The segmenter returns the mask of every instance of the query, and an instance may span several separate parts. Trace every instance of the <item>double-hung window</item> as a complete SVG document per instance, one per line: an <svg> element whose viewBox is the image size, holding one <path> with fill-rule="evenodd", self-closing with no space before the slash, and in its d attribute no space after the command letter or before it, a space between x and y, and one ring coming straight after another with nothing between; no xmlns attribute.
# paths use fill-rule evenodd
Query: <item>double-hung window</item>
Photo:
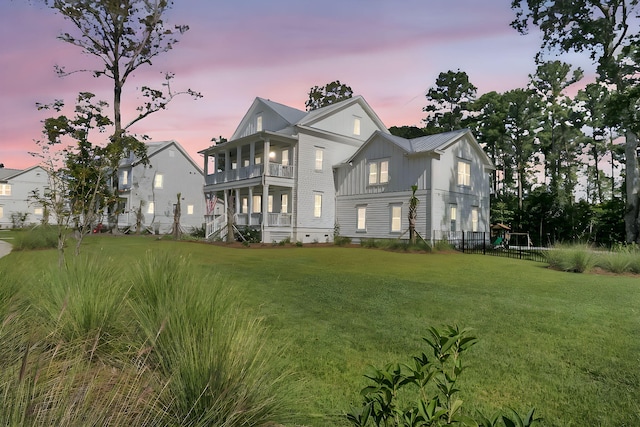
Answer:
<svg viewBox="0 0 640 427"><path fill-rule="evenodd" d="M155 176L154 181L154 188L158 189L162 189L163 187L163 174L159 173L158 172Z"/></svg>
<svg viewBox="0 0 640 427"><path fill-rule="evenodd" d="M470 163L466 161L459 160L457 165L458 173L458 177L457 184L460 186L470 186Z"/></svg>
<svg viewBox="0 0 640 427"><path fill-rule="evenodd" d="M362 232L366 231L366 206L358 206L357 209L357 231Z"/></svg>
<svg viewBox="0 0 640 427"><path fill-rule="evenodd" d="M457 211L457 205L450 205L450 231L454 232L456 231Z"/></svg>
<svg viewBox="0 0 640 427"><path fill-rule="evenodd" d="M385 184L389 182L389 164L388 160L382 160L380 161L370 161L368 169L368 184L371 185Z"/></svg>
<svg viewBox="0 0 640 427"><path fill-rule="evenodd" d="M11 184L0 184L0 196L11 196Z"/></svg>
<svg viewBox="0 0 640 427"><path fill-rule="evenodd" d="M401 232L401 228L402 220L401 222L402 209L402 205L391 205L390 209L391 211L391 225L390 223L391 232Z"/></svg>
<svg viewBox="0 0 640 427"><path fill-rule="evenodd" d="M323 169L323 149L319 148L316 148L315 155L315 171L322 171Z"/></svg>
<svg viewBox="0 0 640 427"><path fill-rule="evenodd" d="M322 194L316 193L314 196L314 217L316 218L320 218L322 214Z"/></svg>

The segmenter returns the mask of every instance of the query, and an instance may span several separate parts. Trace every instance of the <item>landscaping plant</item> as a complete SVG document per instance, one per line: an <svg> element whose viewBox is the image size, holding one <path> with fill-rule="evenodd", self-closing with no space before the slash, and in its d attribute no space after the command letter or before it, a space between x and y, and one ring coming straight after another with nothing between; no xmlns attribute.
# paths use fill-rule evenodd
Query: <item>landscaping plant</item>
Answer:
<svg viewBox="0 0 640 427"><path fill-rule="evenodd" d="M464 414L462 410L463 402L457 395L460 390L457 382L465 369L461 355L478 342L477 338L470 334L470 329L462 329L457 326L447 326L441 330L432 327L428 329L428 336L423 338L429 348L427 352L413 357L413 364L390 363L381 369L374 368L365 377L373 383L360 391L363 398L362 406L353 410L345 416L354 427L364 427L372 425L405 427L461 425L488 427L502 426L511 427L529 427L540 419L535 417L533 408L524 419L516 412L510 409L510 415L497 415L492 418L488 418L480 414L475 418Z"/></svg>

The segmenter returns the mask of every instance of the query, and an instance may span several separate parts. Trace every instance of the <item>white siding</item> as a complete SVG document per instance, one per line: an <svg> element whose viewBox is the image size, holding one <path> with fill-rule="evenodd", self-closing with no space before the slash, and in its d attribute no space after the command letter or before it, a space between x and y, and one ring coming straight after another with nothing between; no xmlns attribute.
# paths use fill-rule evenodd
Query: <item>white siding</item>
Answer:
<svg viewBox="0 0 640 427"><path fill-rule="evenodd" d="M11 186L11 196L0 196L0 204L3 208L3 214L0 220L0 228L9 228L12 226L11 217L11 213L28 213L26 224L38 224L42 219L42 215L35 215L35 208L40 206L30 199L33 190L37 189L40 196L43 196L45 189L49 184L48 179L48 175L44 169L38 167L27 170L8 180L8 182ZM52 216L49 221L56 220Z"/></svg>
<svg viewBox="0 0 640 427"><path fill-rule="evenodd" d="M325 131L355 138L365 142L375 131L379 129L377 125L359 104L355 103L336 114L333 114L311 125L311 127ZM354 134L354 118L360 118L360 131L359 135Z"/></svg>

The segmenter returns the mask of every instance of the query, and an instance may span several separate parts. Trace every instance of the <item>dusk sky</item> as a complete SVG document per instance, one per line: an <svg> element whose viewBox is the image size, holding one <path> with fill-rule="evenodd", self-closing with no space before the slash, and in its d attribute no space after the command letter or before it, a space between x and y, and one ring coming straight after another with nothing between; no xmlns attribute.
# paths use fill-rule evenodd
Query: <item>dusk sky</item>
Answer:
<svg viewBox="0 0 640 427"><path fill-rule="evenodd" d="M186 96L175 99L168 108L146 119L131 129L135 133L149 135L154 141L177 140L199 164L203 163L198 151L210 146L212 137L230 137L255 97L259 96L303 110L310 88L338 80L352 87L355 94L363 96L387 126L421 125L427 92L440 72L459 69L467 72L479 95L494 90L501 92L526 85L530 74L535 71L534 57L541 44L537 32L523 37L509 26L514 17L509 0L328 0L320 1L288 0L256 1L177 0L167 18L168 24L188 24L190 28L173 50L158 57L151 67L143 67L127 84L123 97L135 101L137 86L160 86L164 71L174 72L173 90L195 89L204 96L196 101ZM34 140L41 139L42 120L52 114L35 109L36 102L47 103L59 98L72 106L79 91L88 91L111 103L111 81L79 73L61 79L54 74L54 64L64 65L68 71L96 66L95 59L56 38L62 31L73 32L72 24L45 7L31 4L25 0L3 0L0 4L0 162L8 168L24 168L37 164L39 160L27 154L37 149ZM589 67L587 58L564 56L564 61ZM134 102L129 102L123 123L133 118Z"/></svg>

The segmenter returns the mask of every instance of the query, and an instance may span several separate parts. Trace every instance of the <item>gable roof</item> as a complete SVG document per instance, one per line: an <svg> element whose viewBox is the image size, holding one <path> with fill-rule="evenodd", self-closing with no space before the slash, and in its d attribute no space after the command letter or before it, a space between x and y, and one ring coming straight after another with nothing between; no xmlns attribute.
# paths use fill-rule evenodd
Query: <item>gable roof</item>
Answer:
<svg viewBox="0 0 640 427"><path fill-rule="evenodd" d="M477 142L469 129L461 129L452 131L410 139L383 133L378 131L373 134L345 163L349 162L356 158L361 151L376 138L380 137L384 140L396 145L408 155L425 153L434 153L438 154L467 134L474 143L472 146L485 165L493 168L492 162Z"/></svg>
<svg viewBox="0 0 640 427"><path fill-rule="evenodd" d="M262 109L267 108L274 112L284 120L285 125L279 129L272 129L273 132L291 136L295 134L295 126L309 127L321 120L347 108L355 104L359 104L368 115L374 121L381 132L389 133L384 124L362 96L358 95L357 96L343 100L327 106L310 111L304 111L279 103L264 98L256 97L251 106L247 111L229 141L232 141L240 138L246 126L256 113Z"/></svg>
<svg viewBox="0 0 640 427"><path fill-rule="evenodd" d="M346 99L324 107L310 111L300 120L296 124L300 126L311 126L321 120L331 115L347 108L355 104L359 104L375 123L382 133L390 134L389 132L384 124L380 119L375 112L361 95L358 95L351 98Z"/></svg>
<svg viewBox="0 0 640 427"><path fill-rule="evenodd" d="M178 150L200 173L204 173L200 166L196 163L194 161L188 153L184 149L181 145L174 140L166 141L152 142L146 143L147 149L147 158L151 159L154 156L158 154L172 146ZM131 167L141 163L141 159L136 157L131 163L130 161ZM129 163L126 158L120 165L122 167Z"/></svg>
<svg viewBox="0 0 640 427"><path fill-rule="evenodd" d="M42 169L43 168L37 165L24 169L18 169L0 168L0 181L5 182L18 176L22 174L38 168Z"/></svg>

